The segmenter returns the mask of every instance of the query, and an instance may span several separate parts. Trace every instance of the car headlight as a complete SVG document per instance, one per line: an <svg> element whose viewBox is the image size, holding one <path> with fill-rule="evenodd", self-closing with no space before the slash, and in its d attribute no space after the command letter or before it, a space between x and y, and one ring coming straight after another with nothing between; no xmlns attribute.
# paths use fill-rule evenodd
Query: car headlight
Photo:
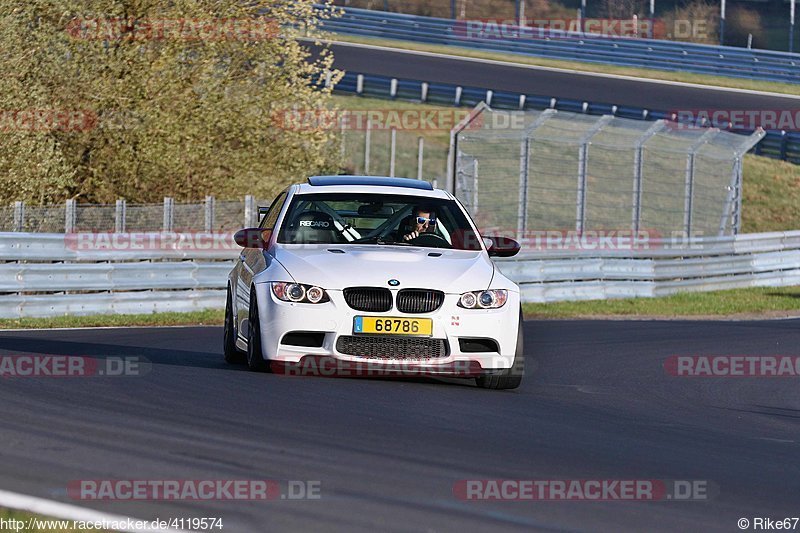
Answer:
<svg viewBox="0 0 800 533"><path fill-rule="evenodd" d="M272 282L272 292L279 300L296 303L310 303L314 304L328 302L329 298L325 290L320 287L289 282Z"/></svg>
<svg viewBox="0 0 800 533"><path fill-rule="evenodd" d="M460 297L458 304L459 307L470 309L480 308L485 309L489 309L502 307L506 303L508 295L508 291L504 289L496 290L474 291L463 293Z"/></svg>

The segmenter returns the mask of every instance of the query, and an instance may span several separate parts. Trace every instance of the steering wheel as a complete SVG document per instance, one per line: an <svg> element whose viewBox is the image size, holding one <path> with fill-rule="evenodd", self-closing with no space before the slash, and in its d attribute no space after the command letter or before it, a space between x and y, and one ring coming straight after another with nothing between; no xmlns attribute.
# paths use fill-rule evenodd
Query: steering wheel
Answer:
<svg viewBox="0 0 800 533"><path fill-rule="evenodd" d="M434 233L422 233L413 239L406 241L410 244L417 246L444 248L452 248L452 245L443 237Z"/></svg>

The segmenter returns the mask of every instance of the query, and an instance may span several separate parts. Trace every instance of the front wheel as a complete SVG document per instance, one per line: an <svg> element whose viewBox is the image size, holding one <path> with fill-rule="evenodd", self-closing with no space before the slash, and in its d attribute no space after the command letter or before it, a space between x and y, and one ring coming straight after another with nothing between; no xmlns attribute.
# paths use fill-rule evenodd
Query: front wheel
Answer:
<svg viewBox="0 0 800 533"><path fill-rule="evenodd" d="M228 287L227 292L224 323L224 335L223 342L224 360L230 364L234 364L243 363L245 359L244 355L236 346L236 333L234 325L234 320L232 302L232 297L230 287Z"/></svg>
<svg viewBox="0 0 800 533"><path fill-rule="evenodd" d="M255 288L251 289L249 308L248 335L247 364L250 370L256 372L265 372L269 370L269 364L265 361L263 357L261 337L260 322Z"/></svg>
<svg viewBox="0 0 800 533"><path fill-rule="evenodd" d="M520 386L524 372L524 351L523 328L523 317L520 309L520 314L516 347L514 361L511 367L499 374L487 375L476 378L476 382L479 387L489 389L514 389Z"/></svg>

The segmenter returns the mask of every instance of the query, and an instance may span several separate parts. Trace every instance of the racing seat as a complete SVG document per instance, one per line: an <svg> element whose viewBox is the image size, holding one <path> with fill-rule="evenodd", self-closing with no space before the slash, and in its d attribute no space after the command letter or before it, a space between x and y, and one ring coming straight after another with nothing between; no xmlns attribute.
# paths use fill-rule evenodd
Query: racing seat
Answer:
<svg viewBox="0 0 800 533"><path fill-rule="evenodd" d="M329 214L318 211L305 211L295 218L289 227L289 241L295 244L311 244L344 243L344 238L336 229L333 219Z"/></svg>

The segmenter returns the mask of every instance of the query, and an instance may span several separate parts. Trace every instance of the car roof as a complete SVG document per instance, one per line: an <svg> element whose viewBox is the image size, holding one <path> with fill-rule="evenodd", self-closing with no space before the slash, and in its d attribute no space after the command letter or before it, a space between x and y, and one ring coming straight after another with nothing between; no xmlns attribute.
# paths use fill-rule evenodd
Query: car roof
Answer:
<svg viewBox="0 0 800 533"><path fill-rule="evenodd" d="M375 176L336 175L338 176L310 176L307 183L296 184L295 194L328 193L349 193L354 192L367 193L408 195L423 196L433 198L450 199L451 195L440 189L434 189L430 183L424 181L406 178Z"/></svg>
<svg viewBox="0 0 800 533"><path fill-rule="evenodd" d="M405 187L424 190L433 190L433 186L428 182L421 180L399 177L372 176L354 175L328 175L324 176L313 176L308 178L307 182L313 186L350 185L387 186Z"/></svg>

